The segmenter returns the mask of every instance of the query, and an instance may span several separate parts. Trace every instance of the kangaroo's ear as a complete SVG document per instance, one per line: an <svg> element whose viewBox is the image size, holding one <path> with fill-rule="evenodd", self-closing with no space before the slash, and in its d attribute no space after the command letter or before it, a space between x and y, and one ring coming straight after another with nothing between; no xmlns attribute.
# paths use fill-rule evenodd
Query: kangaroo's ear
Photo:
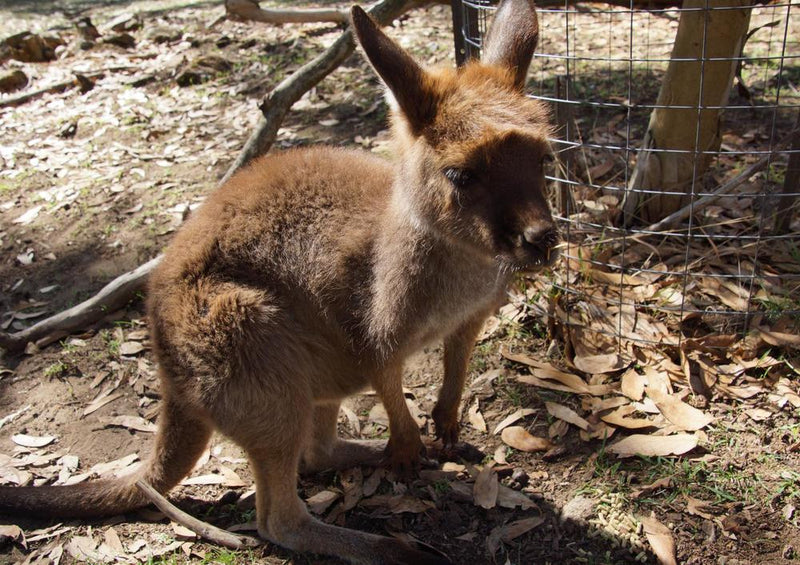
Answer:
<svg viewBox="0 0 800 565"><path fill-rule="evenodd" d="M520 90L524 87L529 66L538 41L539 28L533 0L503 0L497 10L483 48L482 60L484 64L499 66L511 69L514 73L515 84Z"/></svg>
<svg viewBox="0 0 800 565"><path fill-rule="evenodd" d="M352 24L359 42L372 65L392 93L400 109L407 119L413 132L417 135L435 119L437 102L435 93L428 75L412 58L409 54L387 36L365 11L358 6L353 6L351 10Z"/></svg>

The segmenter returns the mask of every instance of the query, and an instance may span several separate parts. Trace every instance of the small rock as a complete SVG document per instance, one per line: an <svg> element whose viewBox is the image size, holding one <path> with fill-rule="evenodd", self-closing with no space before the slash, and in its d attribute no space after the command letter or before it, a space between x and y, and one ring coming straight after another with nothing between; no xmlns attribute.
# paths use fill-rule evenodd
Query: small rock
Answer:
<svg viewBox="0 0 800 565"><path fill-rule="evenodd" d="M217 48L222 48L226 47L232 43L232 41L230 37L226 36L221 36L220 38L216 40L215 44Z"/></svg>
<svg viewBox="0 0 800 565"><path fill-rule="evenodd" d="M594 513L597 502L593 499L582 495L578 495L566 503L561 510L561 523L570 521L583 526Z"/></svg>
<svg viewBox="0 0 800 565"><path fill-rule="evenodd" d="M513 472L511 478L512 483L511 487L518 490L524 488L529 482L529 476L524 470L520 468L516 468Z"/></svg>
<svg viewBox="0 0 800 565"><path fill-rule="evenodd" d="M0 92L5 93L14 92L23 88L28 85L28 76L22 71L17 69L4 74L0 78Z"/></svg>

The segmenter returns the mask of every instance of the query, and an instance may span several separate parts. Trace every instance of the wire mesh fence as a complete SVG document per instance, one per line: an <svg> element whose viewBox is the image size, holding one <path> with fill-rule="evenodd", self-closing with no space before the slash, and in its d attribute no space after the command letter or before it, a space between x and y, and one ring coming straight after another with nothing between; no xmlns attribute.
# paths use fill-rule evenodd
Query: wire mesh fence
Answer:
<svg viewBox="0 0 800 565"><path fill-rule="evenodd" d="M553 275L558 297L549 312L570 331L572 346L590 357L617 348L617 363L634 355L631 343L675 344L702 338L708 346L729 346L754 331L796 333L800 304L800 225L796 212L800 188L800 21L796 4L782 2L754 5L706 0L687 0L682 8L642 9L632 2L628 7L594 3L539 6L540 38L528 84L532 96L552 105L558 132L552 143L560 159L549 178L553 189L553 204L567 244L563 269ZM454 5L457 59L476 57L495 6L484 0L462 0Z"/></svg>

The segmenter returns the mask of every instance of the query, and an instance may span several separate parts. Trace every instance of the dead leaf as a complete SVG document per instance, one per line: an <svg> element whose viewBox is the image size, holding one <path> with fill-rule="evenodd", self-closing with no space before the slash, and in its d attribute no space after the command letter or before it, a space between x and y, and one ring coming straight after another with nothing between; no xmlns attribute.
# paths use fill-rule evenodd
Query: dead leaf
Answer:
<svg viewBox="0 0 800 565"><path fill-rule="evenodd" d="M87 406L83 413L83 417L89 415L106 405L124 396L124 394L120 392L111 394L110 390L99 395Z"/></svg>
<svg viewBox="0 0 800 565"><path fill-rule="evenodd" d="M502 540L507 543L544 523L544 518L540 516L532 517L518 520L508 524L503 527L503 533L501 537Z"/></svg>
<svg viewBox="0 0 800 565"><path fill-rule="evenodd" d="M769 420L773 417L773 413L768 410L760 408L751 408L744 411L750 418L757 422L761 422Z"/></svg>
<svg viewBox="0 0 800 565"><path fill-rule="evenodd" d="M662 418L660 422L651 419L638 417L632 418L626 417L637 411L636 407L629 404L611 412L600 416L603 421L614 426L623 427L627 429L639 429L653 427L659 427L664 423Z"/></svg>
<svg viewBox="0 0 800 565"><path fill-rule="evenodd" d="M37 217L39 213L44 207L43 205L38 205L28 210L23 214L12 221L12 223L24 225L28 225Z"/></svg>
<svg viewBox="0 0 800 565"><path fill-rule="evenodd" d="M112 473L117 476L124 474L131 469L131 466L135 464L139 459L138 453L134 453L110 462L96 464L89 470L89 474L95 474L101 476Z"/></svg>
<svg viewBox="0 0 800 565"><path fill-rule="evenodd" d="M344 500L342 504L342 511L344 512L353 509L363 497L363 474L360 467L356 467L341 472L339 476L344 495Z"/></svg>
<svg viewBox="0 0 800 565"><path fill-rule="evenodd" d="M24 434L16 434L11 438L14 443L23 447L34 448L40 448L48 445L57 439L55 436L35 436Z"/></svg>
<svg viewBox="0 0 800 565"><path fill-rule="evenodd" d="M180 484L185 486L192 485L221 485L225 483L226 479L223 475L215 473L209 473L201 475L187 478L180 482Z"/></svg>
<svg viewBox="0 0 800 565"><path fill-rule="evenodd" d="M651 389L647 387L647 394L654 402L664 417L681 431L697 431L708 425L714 421L713 417L690 405L684 402L674 395L667 394L657 389Z"/></svg>
<svg viewBox="0 0 800 565"><path fill-rule="evenodd" d="M640 516L638 519L642 522L646 536L658 560L661 565L677 565L675 542L671 531L663 524L653 517Z"/></svg>
<svg viewBox="0 0 800 565"><path fill-rule="evenodd" d="M524 510L539 508L528 496L521 492L510 488L499 483L497 498L497 505L504 508L511 509L518 507Z"/></svg>
<svg viewBox="0 0 800 565"><path fill-rule="evenodd" d="M669 476L670 477L663 477L647 485L642 486L642 487L631 492L631 498L635 500L647 495L657 490L669 488L672 484L673 477Z"/></svg>
<svg viewBox="0 0 800 565"><path fill-rule="evenodd" d="M333 503L341 497L341 493L329 490L323 490L307 499L306 501L312 513L319 515L323 514Z"/></svg>
<svg viewBox="0 0 800 565"><path fill-rule="evenodd" d="M502 420L495 428L493 432L494 435L501 432L507 427L521 419L536 412L535 410L527 408L523 409L519 409L513 413Z"/></svg>
<svg viewBox="0 0 800 565"><path fill-rule="evenodd" d="M20 527L16 525L0 525L0 540L7 540L9 539L19 543L27 550L27 544L24 533Z"/></svg>
<svg viewBox="0 0 800 565"><path fill-rule="evenodd" d="M699 439L698 434L677 434L669 436L631 435L617 442L609 447L608 451L617 455L622 458L638 455L649 456L657 456L680 455L693 449L697 446Z"/></svg>
<svg viewBox="0 0 800 565"><path fill-rule="evenodd" d="M555 445L547 439L533 436L522 427L518 426L512 426L503 430L501 437L502 441L511 447L525 452L546 451Z"/></svg>
<svg viewBox="0 0 800 565"><path fill-rule="evenodd" d="M197 534L190 529L182 525L175 522L171 522L171 527L176 539L181 540L193 540L197 538Z"/></svg>
<svg viewBox="0 0 800 565"><path fill-rule="evenodd" d="M479 402L477 398L474 402L470 407L468 413L468 417L470 424L477 430L486 433L487 431L487 427L484 419L480 411Z"/></svg>
<svg viewBox="0 0 800 565"><path fill-rule="evenodd" d="M634 369L630 369L621 376L621 392L627 397L633 400L638 401L642 400L647 382L646 376L638 374Z"/></svg>
<svg viewBox="0 0 800 565"><path fill-rule="evenodd" d="M122 416L106 417L102 417L98 420L106 426L115 426L147 433L155 433L157 430L157 425L139 416L127 415L120 415Z"/></svg>
<svg viewBox="0 0 800 565"><path fill-rule="evenodd" d="M476 478L473 490L473 494L474 504L485 509L490 509L496 507L499 488L499 482L497 474L490 465L485 465Z"/></svg>
<svg viewBox="0 0 800 565"><path fill-rule="evenodd" d="M545 402L546 409L551 416L574 425L583 430L588 430L590 426L589 422L584 419L571 409L563 405L553 402Z"/></svg>
<svg viewBox="0 0 800 565"><path fill-rule="evenodd" d="M614 372L624 367L624 363L621 357L615 353L606 353L608 354L586 355L577 355L573 358L573 362L576 368L585 373L590 374L600 374Z"/></svg>
<svg viewBox="0 0 800 565"><path fill-rule="evenodd" d="M125 356L132 356L142 352L145 348L141 342L137 341L127 341L120 344L119 349L119 354Z"/></svg>

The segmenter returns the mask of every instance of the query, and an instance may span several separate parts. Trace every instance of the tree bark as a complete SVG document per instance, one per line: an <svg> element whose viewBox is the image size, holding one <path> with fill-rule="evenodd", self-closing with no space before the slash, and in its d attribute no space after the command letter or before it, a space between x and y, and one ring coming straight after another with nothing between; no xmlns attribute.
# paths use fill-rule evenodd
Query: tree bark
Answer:
<svg viewBox="0 0 800 565"><path fill-rule="evenodd" d="M750 18L750 0L685 0L683 7L692 10L682 12L670 62L657 101L658 108L653 110L636 166L631 178L623 207L625 222L656 222L686 205L690 200L693 187L698 188L711 160L710 152L718 151L720 144L719 126L721 113L719 108L698 109L708 106L723 107L726 103ZM741 8L717 10L713 8ZM673 191L680 194L664 194Z"/></svg>

